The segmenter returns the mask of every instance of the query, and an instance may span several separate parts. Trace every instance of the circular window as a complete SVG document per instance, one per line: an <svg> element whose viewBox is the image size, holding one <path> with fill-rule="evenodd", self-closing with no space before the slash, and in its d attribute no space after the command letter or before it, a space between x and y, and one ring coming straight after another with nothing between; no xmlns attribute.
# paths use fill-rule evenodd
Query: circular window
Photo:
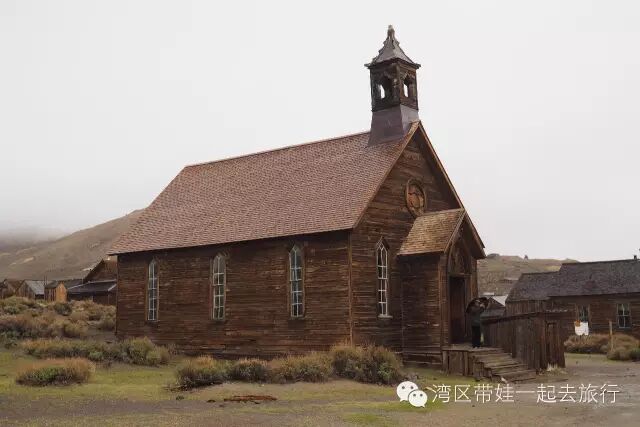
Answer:
<svg viewBox="0 0 640 427"><path fill-rule="evenodd" d="M411 214L415 217L422 215L425 211L427 202L424 190L422 184L418 181L414 179L410 179L406 185L406 201L407 207Z"/></svg>

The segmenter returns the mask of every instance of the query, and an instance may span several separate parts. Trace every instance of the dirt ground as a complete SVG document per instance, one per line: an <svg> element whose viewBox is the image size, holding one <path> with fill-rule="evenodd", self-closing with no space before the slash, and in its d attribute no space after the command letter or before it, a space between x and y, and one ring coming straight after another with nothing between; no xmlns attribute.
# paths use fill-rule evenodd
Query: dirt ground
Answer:
<svg viewBox="0 0 640 427"><path fill-rule="evenodd" d="M491 425L523 426L570 425L636 425L640 415L640 363L607 361L603 356L567 355L567 369L541 376L536 382L516 385L515 403L479 403L471 393L471 403L428 403L426 408L414 408L406 402L398 402L394 388L361 384L348 381L334 381L324 384L299 383L287 385L230 383L189 392L171 392L162 387L171 379L172 367L162 369L121 367L100 374L89 384L70 388L31 388L14 385L11 379L13 356L5 353L5 371L0 370L0 425L118 425L189 426L212 425L236 426L259 425L296 426L337 425L468 426ZM605 384L617 385L616 403L536 403L536 389L542 381L546 387L555 385L557 393L566 384L578 387L582 384L599 387ZM422 387L443 383L450 385L463 384L477 385L472 379L441 376L438 372L418 369L416 383ZM257 403L224 402L224 398L238 394L261 394L275 396L278 401Z"/></svg>

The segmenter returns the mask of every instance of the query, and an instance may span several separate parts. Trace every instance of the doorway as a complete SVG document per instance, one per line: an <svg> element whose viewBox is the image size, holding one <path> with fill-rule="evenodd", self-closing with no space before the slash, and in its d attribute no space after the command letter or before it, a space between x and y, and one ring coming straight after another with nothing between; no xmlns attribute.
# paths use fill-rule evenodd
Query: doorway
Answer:
<svg viewBox="0 0 640 427"><path fill-rule="evenodd" d="M450 326L451 336L451 344L462 343L466 341L466 328L465 303L466 299L465 278L461 277L449 276L449 283Z"/></svg>

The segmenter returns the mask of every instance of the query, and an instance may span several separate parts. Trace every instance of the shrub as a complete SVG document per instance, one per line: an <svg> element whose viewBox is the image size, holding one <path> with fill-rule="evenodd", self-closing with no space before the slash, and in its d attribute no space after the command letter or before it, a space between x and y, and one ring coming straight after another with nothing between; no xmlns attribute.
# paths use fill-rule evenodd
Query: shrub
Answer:
<svg viewBox="0 0 640 427"><path fill-rule="evenodd" d="M96 362L100 362L104 360L104 354L100 351L95 350L90 352L89 353L87 357L90 360Z"/></svg>
<svg viewBox="0 0 640 427"><path fill-rule="evenodd" d="M111 315L115 316L115 307L98 304L90 300L84 300L82 301L73 301L72 306L74 312L82 312L86 313L87 320L96 321L100 320L104 315Z"/></svg>
<svg viewBox="0 0 640 427"><path fill-rule="evenodd" d="M110 315L103 315L97 324L97 328L101 330L113 331L115 328L115 317Z"/></svg>
<svg viewBox="0 0 640 427"><path fill-rule="evenodd" d="M383 347L377 346L357 347L346 345L338 345L333 347L330 351L333 369L337 376L367 383L377 383L388 384L396 382L401 379L401 363L398 357L391 351Z"/></svg>
<svg viewBox="0 0 640 427"><path fill-rule="evenodd" d="M609 349L610 345L607 345L607 358L613 360L632 360L636 353L633 351L638 349L639 341L635 338L631 336L623 334L616 334L613 338L613 348Z"/></svg>
<svg viewBox="0 0 640 427"><path fill-rule="evenodd" d="M121 343L123 351L126 353L126 357L134 364L141 365L156 366L159 364L167 363L170 358L169 351L165 348L156 346L150 339L145 337L143 338L135 338L126 340Z"/></svg>
<svg viewBox="0 0 640 427"><path fill-rule="evenodd" d="M70 359L50 359L34 363L21 369L16 376L16 382L20 384L35 386L58 385L66 385L76 383L84 383L88 381L96 367L90 362L84 359L76 358Z"/></svg>
<svg viewBox="0 0 640 427"><path fill-rule="evenodd" d="M178 366L176 373L178 384L181 388L191 388L219 384L225 381L228 377L228 363L216 360L208 356L202 356L194 359L189 359Z"/></svg>
<svg viewBox="0 0 640 427"><path fill-rule="evenodd" d="M603 346L607 346L609 339L608 335L602 334L593 334L586 336L571 335L564 343L565 351L576 353L606 353L606 349L603 349Z"/></svg>
<svg viewBox="0 0 640 427"><path fill-rule="evenodd" d="M83 311L73 311L68 317L68 319L74 322L78 322L82 321L85 322L89 320L89 315L87 312Z"/></svg>
<svg viewBox="0 0 640 427"><path fill-rule="evenodd" d="M354 379L358 378L362 376L362 361L364 356L363 348L344 344L333 346L330 351L330 356L332 360L332 365L336 375L343 378Z"/></svg>
<svg viewBox="0 0 640 427"><path fill-rule="evenodd" d="M84 324L80 323L65 322L63 325L63 333L65 337L72 338L83 338L87 336L88 327Z"/></svg>
<svg viewBox="0 0 640 427"><path fill-rule="evenodd" d="M170 356L167 349L156 345L146 338L140 338L114 343L108 343L103 341L87 340L47 339L29 340L21 343L22 350L27 354L40 358L81 357L97 361L116 361L141 365L154 366L168 363Z"/></svg>
<svg viewBox="0 0 640 427"><path fill-rule="evenodd" d="M630 351L630 356L631 360L638 361L640 361L640 348L635 348Z"/></svg>
<svg viewBox="0 0 640 427"><path fill-rule="evenodd" d="M24 311L29 308L37 308L38 304L34 301L27 298L15 296L13 296L4 299L0 299L0 313L13 314L18 314Z"/></svg>
<svg viewBox="0 0 640 427"><path fill-rule="evenodd" d="M289 356L282 358L272 360L269 365L270 370L269 375L272 382L282 383L302 381L311 382L323 382L328 380L332 374L332 367L331 360L327 354L319 353L315 352L300 356Z"/></svg>
<svg viewBox="0 0 640 427"><path fill-rule="evenodd" d="M72 309L71 305L67 302L57 302L53 304L52 308L60 315L64 316L68 316L72 313Z"/></svg>
<svg viewBox="0 0 640 427"><path fill-rule="evenodd" d="M258 382L264 382L268 379L269 371L267 362L259 359L241 359L231 364L229 371L229 378L237 381Z"/></svg>
<svg viewBox="0 0 640 427"><path fill-rule="evenodd" d="M630 360L631 358L631 352L632 350L626 347L615 347L614 349L610 350L607 354L607 358L613 360L619 360L623 361Z"/></svg>
<svg viewBox="0 0 640 427"><path fill-rule="evenodd" d="M54 317L47 315L35 317L27 313L23 313L18 315L8 315L0 316L0 334L4 334L11 335L14 339L62 336L62 324L56 321Z"/></svg>

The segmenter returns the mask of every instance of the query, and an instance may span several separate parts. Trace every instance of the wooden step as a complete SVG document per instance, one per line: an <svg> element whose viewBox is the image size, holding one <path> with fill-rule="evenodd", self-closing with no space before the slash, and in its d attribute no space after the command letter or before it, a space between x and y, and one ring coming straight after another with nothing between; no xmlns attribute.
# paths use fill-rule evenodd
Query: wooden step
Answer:
<svg viewBox="0 0 640 427"><path fill-rule="evenodd" d="M530 380L535 379L536 375L535 371L526 369L526 370L517 371L513 372L505 373L499 376L510 382L518 382Z"/></svg>

